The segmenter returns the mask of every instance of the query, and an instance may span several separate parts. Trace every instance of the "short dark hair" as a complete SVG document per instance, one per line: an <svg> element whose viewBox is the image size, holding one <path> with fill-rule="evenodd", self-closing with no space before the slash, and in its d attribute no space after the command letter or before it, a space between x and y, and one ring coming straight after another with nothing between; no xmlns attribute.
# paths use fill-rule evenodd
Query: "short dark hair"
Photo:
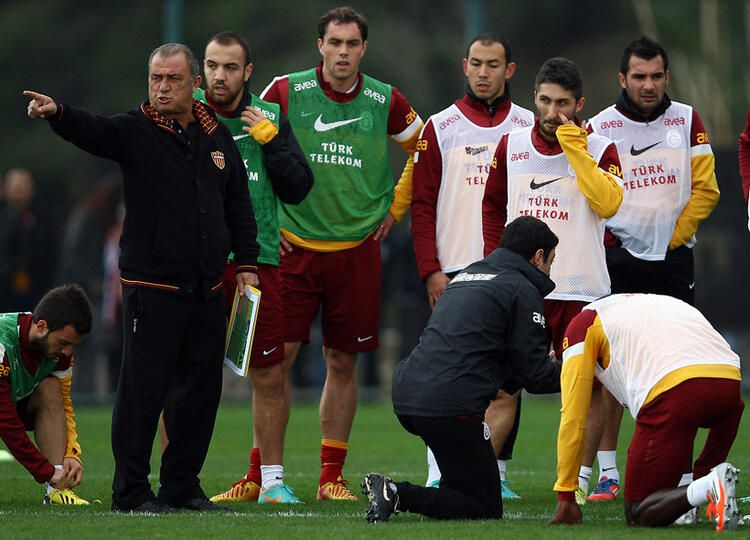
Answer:
<svg viewBox="0 0 750 540"><path fill-rule="evenodd" d="M466 51L465 57L469 58L469 51L472 45L479 41L483 45L491 45L494 43L500 43L504 49L506 64L511 62L511 46L509 41L505 37L498 33L494 32L487 32L479 34L469 41Z"/></svg>
<svg viewBox="0 0 750 540"><path fill-rule="evenodd" d="M58 330L68 325L72 326L79 335L86 335L91 331L92 321L92 312L89 300L83 288L77 284L67 284L54 288L46 293L34 309L32 315L33 322L45 321L50 332Z"/></svg>
<svg viewBox="0 0 750 540"><path fill-rule="evenodd" d="M231 31L223 31L212 37L207 43L208 44L215 42L223 46L230 46L236 44L240 46L244 52L245 58L244 66L245 67L251 63L251 50L249 44L243 37L236 33Z"/></svg>
<svg viewBox="0 0 750 540"><path fill-rule="evenodd" d="M554 57L545 61L541 67L535 79L535 90L538 91L540 84L550 83L557 84L566 90L572 92L577 100L581 98L583 94L583 84L581 75L579 70L575 63L566 58L560 57Z"/></svg>
<svg viewBox="0 0 750 540"><path fill-rule="evenodd" d="M521 216L507 224L500 239L499 247L508 249L522 256L525 260L530 260L540 248L543 250L545 261L549 256L550 252L558 245L558 237L554 234L546 223L536 218L529 216Z"/></svg>
<svg viewBox="0 0 750 540"><path fill-rule="evenodd" d="M321 16L318 22L318 35L321 40L323 39L329 24L332 22L339 24L346 24L354 22L358 25L363 41L366 41L368 36L368 25L367 21L363 15L352 8L348 6L342 6L330 10Z"/></svg>
<svg viewBox="0 0 750 540"><path fill-rule="evenodd" d="M662 46L657 42L643 35L641 37L633 41L627 45L622 54L620 61L620 73L626 76L629 66L629 61L632 55L645 60L650 60L658 56L662 57L664 65L664 70L668 71L668 57L666 52Z"/></svg>
<svg viewBox="0 0 750 540"><path fill-rule="evenodd" d="M166 43L153 50L149 57L148 64L149 72L154 57L159 56L167 58L180 54L184 54L186 58L190 71L191 80L194 82L199 75L200 77L200 66L197 58L191 49L186 45L179 43Z"/></svg>

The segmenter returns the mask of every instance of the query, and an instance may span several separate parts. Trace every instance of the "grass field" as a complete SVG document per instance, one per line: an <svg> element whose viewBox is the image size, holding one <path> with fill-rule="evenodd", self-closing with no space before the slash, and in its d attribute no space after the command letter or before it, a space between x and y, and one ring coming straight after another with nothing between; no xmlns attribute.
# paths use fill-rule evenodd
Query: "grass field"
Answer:
<svg viewBox="0 0 750 540"><path fill-rule="evenodd" d="M409 514L399 514L386 524L370 525L363 519L364 497L357 503L319 503L315 501L319 460L319 434L316 405L295 405L289 427L285 460L286 478L306 504L293 507L271 507L250 503L236 503L234 514L184 514L160 516L119 515L109 512L113 463L109 442L110 408L78 408L79 436L84 450L85 478L77 493L88 499L101 499L102 505L63 508L42 506L42 489L18 463L0 463L0 539L59 538L74 540L93 538L251 538L310 539L328 537L345 539L373 537L388 538L566 538L695 538L714 534L712 525L703 520L697 527L660 530L628 529L623 522L621 501L584 506L584 525L573 527L550 527L546 523L554 509L555 450L559 401L552 398L524 399L523 423L509 471L512 487L524 498L505 503L505 519L498 522L437 522ZM375 471L417 483L425 481L425 451L421 442L401 429L388 404L361 403L355 422L345 474L356 486L366 472ZM246 471L249 431L247 405L222 405L202 478L202 485L209 495L225 489ZM746 414L729 460L750 473L750 415ZM621 436L620 466L622 470L627 442L632 432L633 420L626 415ZM738 496L750 495L750 474L739 486ZM750 538L750 526L733 534L734 538ZM750 514L750 504L740 505L743 514ZM153 470L158 472L158 459L152 460ZM158 473L151 478L155 485Z"/></svg>

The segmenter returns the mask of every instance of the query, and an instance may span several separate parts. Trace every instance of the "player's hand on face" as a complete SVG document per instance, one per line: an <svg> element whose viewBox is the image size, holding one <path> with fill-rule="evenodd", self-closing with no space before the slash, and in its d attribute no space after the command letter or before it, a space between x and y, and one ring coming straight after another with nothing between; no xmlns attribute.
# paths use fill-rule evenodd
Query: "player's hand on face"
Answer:
<svg viewBox="0 0 750 540"><path fill-rule="evenodd" d="M562 524L578 524L582 523L582 513L580 508L574 499L573 501L558 501L557 506L556 513L550 521L549 525Z"/></svg>
<svg viewBox="0 0 750 540"><path fill-rule="evenodd" d="M560 121L562 126L566 124L571 125L575 125L575 123L574 119L568 119L568 117L564 114L562 112L558 112L558 118Z"/></svg>
<svg viewBox="0 0 750 540"><path fill-rule="evenodd" d="M57 111L57 104L49 96L33 91L27 90L23 92L24 96L31 98L27 108L27 115L31 118L47 118L53 116Z"/></svg>
<svg viewBox="0 0 750 540"><path fill-rule="evenodd" d="M55 468L54 473L50 480L48 482L51 486L57 489L64 489L66 486L66 476L64 470L62 469Z"/></svg>
<svg viewBox="0 0 750 540"><path fill-rule="evenodd" d="M73 458L65 458L63 462L63 471L65 474L65 479L68 489L72 489L81 483L83 476L83 468L80 462Z"/></svg>

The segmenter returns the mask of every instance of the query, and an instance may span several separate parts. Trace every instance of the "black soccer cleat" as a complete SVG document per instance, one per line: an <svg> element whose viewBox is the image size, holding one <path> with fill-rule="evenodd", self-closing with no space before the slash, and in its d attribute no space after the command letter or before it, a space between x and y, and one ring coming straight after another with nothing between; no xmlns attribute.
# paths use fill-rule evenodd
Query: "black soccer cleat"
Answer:
<svg viewBox="0 0 750 540"><path fill-rule="evenodd" d="M398 512L399 497L395 486L391 478L382 475L377 473L367 473L361 483L362 493L368 497L368 504L365 517L368 522L374 523L387 521L391 515Z"/></svg>

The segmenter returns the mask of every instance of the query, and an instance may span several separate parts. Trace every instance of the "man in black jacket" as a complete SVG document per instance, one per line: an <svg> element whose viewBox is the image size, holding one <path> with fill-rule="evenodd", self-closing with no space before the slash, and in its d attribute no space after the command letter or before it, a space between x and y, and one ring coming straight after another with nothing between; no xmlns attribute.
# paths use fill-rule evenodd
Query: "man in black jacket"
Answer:
<svg viewBox="0 0 750 540"><path fill-rule="evenodd" d="M126 114L104 117L54 102L50 97L29 90L23 93L29 97L28 116L47 119L55 133L94 155L117 161L122 168L126 214L120 242L123 295L124 348L122 369L112 419L112 442L115 465L112 508L117 511L168 512L174 507L195 510L221 509L207 499L197 479L208 449L221 392L222 364L226 323L221 278L230 249L235 253L237 286L258 285L256 262L258 254L257 231L247 187L247 173L228 129L217 121L211 109L192 99L192 93L200 84L199 65L192 51L185 45L170 43L155 49L149 59L149 100ZM161 409L171 441L162 457L159 496L155 497L148 480L150 455Z"/></svg>
<svg viewBox="0 0 750 540"><path fill-rule="evenodd" d="M392 394L395 414L406 430L420 437L432 449L442 473L440 488L427 488L404 482L395 483L389 478L373 472L365 476L361 486L369 501L366 516L369 522L385 521L396 511L409 511L440 519L498 519L502 517L502 502L498 468L489 437L489 430L483 422L485 410L501 389L513 393L521 387L532 393L559 393L560 362L550 362L548 355L549 343L544 324L543 297L553 290L554 284L548 277L558 239L544 222L526 215L507 224L498 249L458 274L444 290L416 347L410 356L395 367Z"/></svg>

